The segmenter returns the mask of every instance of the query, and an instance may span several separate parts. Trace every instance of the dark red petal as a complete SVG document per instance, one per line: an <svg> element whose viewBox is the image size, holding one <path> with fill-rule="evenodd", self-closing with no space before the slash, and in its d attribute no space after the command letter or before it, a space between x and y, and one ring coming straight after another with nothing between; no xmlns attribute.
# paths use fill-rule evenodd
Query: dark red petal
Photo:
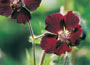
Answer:
<svg viewBox="0 0 90 65"><path fill-rule="evenodd" d="M40 47L44 50L46 51L44 52L50 53L54 53L54 52L56 48L56 44L57 40L56 39L56 35L50 34L49 33L45 34L45 35L42 39L40 45Z"/></svg>
<svg viewBox="0 0 90 65"><path fill-rule="evenodd" d="M11 10L12 12L10 5L10 3L5 3L5 4L0 2L0 15L5 16L7 17L11 15Z"/></svg>
<svg viewBox="0 0 90 65"><path fill-rule="evenodd" d="M38 8L36 7L39 7L41 0L24 0L24 2L27 8L28 8L32 11L36 9Z"/></svg>
<svg viewBox="0 0 90 65"><path fill-rule="evenodd" d="M57 43L58 45L58 47L57 47L55 52L54 53L60 56L62 56L60 55L66 52L70 52L71 50L72 49L68 47L67 43L58 41Z"/></svg>
<svg viewBox="0 0 90 65"><path fill-rule="evenodd" d="M11 0L0 0L0 4L1 3L5 4L6 2L6 4L11 2L9 1Z"/></svg>
<svg viewBox="0 0 90 65"><path fill-rule="evenodd" d="M75 41L74 45L73 43L72 45L77 46L80 44L80 38L79 38Z"/></svg>
<svg viewBox="0 0 90 65"><path fill-rule="evenodd" d="M13 19L17 19L17 15L18 15L17 9L15 9L12 13L11 18Z"/></svg>
<svg viewBox="0 0 90 65"><path fill-rule="evenodd" d="M79 22L79 18L73 13L71 12L73 11L69 11L64 17L65 22L66 26L67 29L71 29L71 28L75 27L75 24L76 26Z"/></svg>
<svg viewBox="0 0 90 65"><path fill-rule="evenodd" d="M77 24L71 31L71 33L74 33L78 31L81 27L81 25Z"/></svg>
<svg viewBox="0 0 90 65"><path fill-rule="evenodd" d="M75 45L78 40L79 43L80 37L81 33L82 35L83 30L81 28L77 30L77 31L70 34L70 39L69 37L70 41L71 39L72 45Z"/></svg>
<svg viewBox="0 0 90 65"><path fill-rule="evenodd" d="M48 32L56 33L56 34L62 29L63 25L61 25L61 22L65 22L63 20L63 16L61 14L57 13L47 16L46 20L45 18L46 26L46 30L50 31Z"/></svg>
<svg viewBox="0 0 90 65"><path fill-rule="evenodd" d="M20 23L27 24L25 23L29 22L30 18L31 20L31 16L30 13L24 8L20 8L22 9L15 9L13 13L12 14L11 18L13 19L17 19L17 22ZM19 10L20 10L20 11L19 12Z"/></svg>
<svg viewBox="0 0 90 65"><path fill-rule="evenodd" d="M13 1L15 0L10 0L11 3L15 2ZM19 0L19 1L20 1L21 0Z"/></svg>

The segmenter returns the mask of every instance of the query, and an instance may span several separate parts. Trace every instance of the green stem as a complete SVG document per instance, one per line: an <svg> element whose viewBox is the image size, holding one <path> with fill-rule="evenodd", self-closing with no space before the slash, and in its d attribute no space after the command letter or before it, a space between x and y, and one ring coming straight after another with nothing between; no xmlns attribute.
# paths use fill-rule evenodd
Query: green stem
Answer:
<svg viewBox="0 0 90 65"><path fill-rule="evenodd" d="M67 63L68 57L68 53L66 52L64 61L64 65L68 64Z"/></svg>
<svg viewBox="0 0 90 65"><path fill-rule="evenodd" d="M34 34L30 23L28 23L29 28L32 38L32 50L34 62L34 65L36 65L36 61L35 54L35 47L34 38Z"/></svg>
<svg viewBox="0 0 90 65"><path fill-rule="evenodd" d="M42 53L39 65L43 65L44 60L45 56L45 54L46 54L44 50L43 49Z"/></svg>

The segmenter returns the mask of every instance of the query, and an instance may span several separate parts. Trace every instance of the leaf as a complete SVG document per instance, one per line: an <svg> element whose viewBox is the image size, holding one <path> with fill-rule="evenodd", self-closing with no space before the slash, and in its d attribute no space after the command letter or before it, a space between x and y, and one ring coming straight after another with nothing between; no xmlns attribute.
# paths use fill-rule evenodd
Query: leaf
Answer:
<svg viewBox="0 0 90 65"><path fill-rule="evenodd" d="M33 65L33 61L34 62L32 58L29 53L28 49L26 49L26 55L27 61L27 65Z"/></svg>

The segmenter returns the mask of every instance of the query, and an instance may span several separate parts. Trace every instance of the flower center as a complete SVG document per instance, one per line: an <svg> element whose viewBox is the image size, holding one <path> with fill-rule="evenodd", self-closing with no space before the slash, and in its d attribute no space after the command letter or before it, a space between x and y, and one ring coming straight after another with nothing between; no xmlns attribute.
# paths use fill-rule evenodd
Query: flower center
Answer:
<svg viewBox="0 0 90 65"><path fill-rule="evenodd" d="M15 7L13 8L18 8L22 7L22 3L21 0L11 0L11 6Z"/></svg>
<svg viewBox="0 0 90 65"><path fill-rule="evenodd" d="M69 33L71 33L69 31L64 29L63 31L58 32L58 40L63 41L61 42L66 42L67 41L69 37Z"/></svg>
<svg viewBox="0 0 90 65"><path fill-rule="evenodd" d="M18 0L14 0L13 3L14 4L16 4L20 1Z"/></svg>

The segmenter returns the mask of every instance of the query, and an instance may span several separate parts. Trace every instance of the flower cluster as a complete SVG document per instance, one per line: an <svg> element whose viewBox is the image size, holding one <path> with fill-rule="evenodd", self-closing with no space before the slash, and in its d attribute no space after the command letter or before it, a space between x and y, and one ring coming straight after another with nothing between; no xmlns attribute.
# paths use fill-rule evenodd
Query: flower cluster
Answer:
<svg viewBox="0 0 90 65"><path fill-rule="evenodd" d="M24 6L25 6L31 11L33 11L37 9L37 7L39 7L41 0L0 0L0 15L5 16L7 17L11 15L12 20L13 19L17 19L17 22L20 23L26 24L28 21L29 23L29 21L31 18L31 16L29 12Z"/></svg>
<svg viewBox="0 0 90 65"><path fill-rule="evenodd" d="M79 45L81 39L80 38L81 35L83 31L81 28L81 25L79 23L79 18L71 11L70 11L65 15L63 15L59 13L57 13L47 16L46 21L45 19L46 27L45 29L51 33L47 33L42 37L41 44L40 45L43 50L45 50L45 52L49 53L53 53L59 55L59 56L64 53L66 52L70 52L72 50L72 46L76 46Z"/></svg>
<svg viewBox="0 0 90 65"><path fill-rule="evenodd" d="M46 25L45 29L49 32L47 34L46 32L42 38L40 45L40 47L44 50L43 54L41 58L40 65L42 65L44 59L45 53L45 52L48 53L53 53L58 55L59 56L60 56L66 52L70 52L71 51L73 46L78 46L80 43L80 41L85 39L86 35L83 31L80 24L79 23L80 21L78 17L71 11L68 12L68 13L64 15L65 14L57 13L50 15L49 14L45 20ZM36 10L39 7L41 0L0 0L0 15L8 17L11 16L11 19L17 19L17 23L21 23L24 24L28 23L31 18L31 14L30 14L29 10L32 11ZM32 28L30 23L29 22L30 31L31 35L32 45L34 60L34 65L36 65L35 58L35 44L33 42L35 37L34 36ZM81 36L83 32L83 37L81 37ZM64 10L60 11L63 12L63 11Z"/></svg>
<svg viewBox="0 0 90 65"><path fill-rule="evenodd" d="M71 11L70 11L65 15L63 15L59 13L57 13L47 16L46 21L45 19L46 27L45 29L50 32L48 33L46 33L43 37L41 41L41 44L40 45L43 50L45 50L45 52L50 53L54 53L60 56L62 54L66 52L70 52L72 50L72 46L76 46L80 44L81 37L80 39L80 37L83 31L81 28L81 25L79 23L79 18ZM28 10L26 10L29 9L31 11L33 11L37 9L37 7L39 7L41 0L0 0L0 15L5 16L7 17L11 15L12 20L13 19L17 19L17 22L20 23L26 24L31 19L31 15ZM24 8L27 7L27 8L28 9Z"/></svg>

